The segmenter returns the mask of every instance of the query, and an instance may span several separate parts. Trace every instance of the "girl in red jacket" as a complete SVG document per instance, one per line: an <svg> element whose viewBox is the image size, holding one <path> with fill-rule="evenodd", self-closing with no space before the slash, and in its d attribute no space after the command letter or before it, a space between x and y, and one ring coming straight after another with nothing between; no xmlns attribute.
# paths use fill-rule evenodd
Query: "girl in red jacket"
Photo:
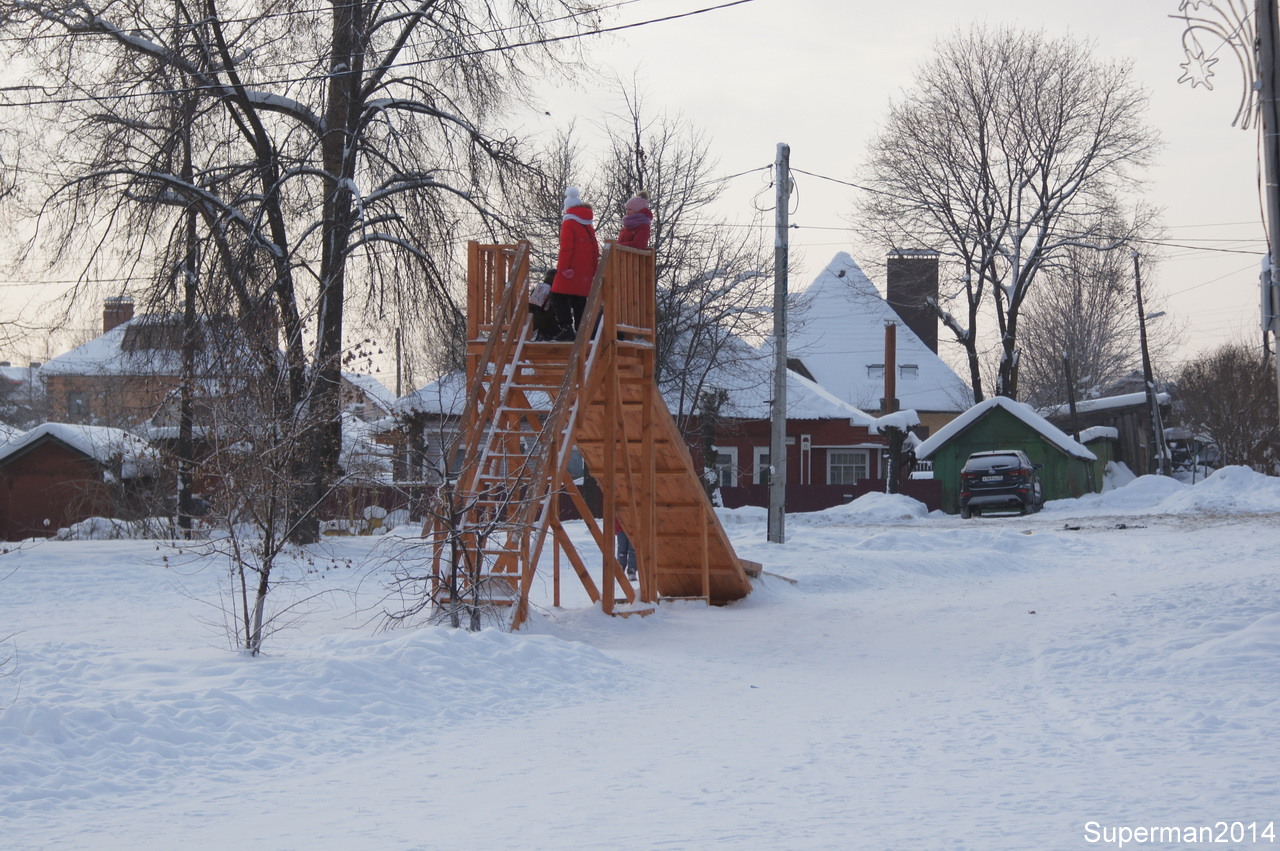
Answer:
<svg viewBox="0 0 1280 851"><path fill-rule="evenodd" d="M569 187L566 191L558 257L548 307L557 320L560 329L555 341L572 341L575 337L595 275L599 261L600 251L594 228L592 207L582 202L577 187Z"/></svg>
<svg viewBox="0 0 1280 851"><path fill-rule="evenodd" d="M653 215L648 206L649 194L643 190L638 192L625 203L622 224L618 239L618 244L640 249L648 249Z"/></svg>

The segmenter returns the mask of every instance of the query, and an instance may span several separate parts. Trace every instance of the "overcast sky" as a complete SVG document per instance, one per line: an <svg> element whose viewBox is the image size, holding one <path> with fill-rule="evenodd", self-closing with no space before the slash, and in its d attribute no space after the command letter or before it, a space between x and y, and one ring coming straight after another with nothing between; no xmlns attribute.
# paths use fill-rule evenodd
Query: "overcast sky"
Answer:
<svg viewBox="0 0 1280 851"><path fill-rule="evenodd" d="M916 0L912 3L847 0L755 0L728 8L632 29L590 47L593 69L638 79L648 107L681 111L707 134L724 176L771 164L779 141L790 144L792 168L857 183L867 143L885 113L888 100L910 84L914 69L931 55L935 41L975 22L1042 29L1050 36L1068 34L1094 42L1098 57L1132 60L1135 80L1151 93L1149 121L1165 142L1150 178L1149 201L1163 208L1169 241L1207 250L1171 248L1144 291L1160 299L1175 326L1184 325L1182 356L1234 339L1259 340L1257 268L1265 244L1259 209L1255 131L1231 127L1240 91L1239 69L1231 49L1218 49L1213 91L1178 83L1184 60L1178 0L1075 0L1066 4L997 0ZM853 249L847 230L858 190L796 174L799 189L791 244L803 267L791 280L794 290L806 286L837 251ZM577 115L581 126L617 103L612 87L602 82L576 91L561 88L547 98L548 126L565 126ZM617 9L615 23L642 21L718 5L717 0L636 0ZM752 203L768 177L757 173L735 179L728 201L743 223L753 221ZM854 256L877 281L873 258ZM771 206L773 196L765 192L758 203ZM772 212L758 218L772 224Z"/></svg>
<svg viewBox="0 0 1280 851"><path fill-rule="evenodd" d="M1170 316L1158 321L1180 330L1181 358L1233 339L1259 342L1257 268L1265 244L1259 205L1255 131L1232 127L1241 85L1233 51L1205 42L1208 50L1218 49L1214 91L1177 83L1184 60L1178 0L1073 0L1054 4L1029 0L920 0L911 3L852 0L749 0L738 5L579 41L589 54L579 88L557 84L540 106L549 112L514 129L550 137L576 120L582 132L606 110L620 108L614 78L637 78L648 109L682 113L706 135L722 176L751 172L732 181L722 214L743 226L772 226L772 197L763 168L773 162L778 142L790 144L792 168L842 181L860 182L859 164L891 98L910 85L914 69L931 56L936 41L976 22L1042 29L1051 37L1068 33L1094 42L1099 57L1132 60L1136 81L1151 92L1150 122L1165 142L1150 177L1148 200L1163 208L1169 242L1194 248L1170 248L1145 290ZM854 250L849 229L858 190L820 178L797 173L791 244L798 265L791 286L802 290L838 251L850 251L878 284L877 259ZM606 25L648 21L720 5L725 0L622 0ZM12 351L2 355L20 363L62 352L61 337L48 337L52 351ZM5 295L9 306L36 296L29 287L11 285Z"/></svg>

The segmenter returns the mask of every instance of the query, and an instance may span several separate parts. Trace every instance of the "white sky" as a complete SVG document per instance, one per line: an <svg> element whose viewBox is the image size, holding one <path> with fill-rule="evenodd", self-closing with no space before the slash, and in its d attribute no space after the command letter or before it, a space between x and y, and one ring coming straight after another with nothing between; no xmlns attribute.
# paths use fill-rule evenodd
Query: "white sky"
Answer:
<svg viewBox="0 0 1280 851"><path fill-rule="evenodd" d="M1177 0L1075 0L1069 3L1010 2L1006 0L917 0L912 4L837 0L755 0L738 6L627 31L590 47L593 69L638 79L648 107L682 112L706 133L724 176L771 164L779 141L790 144L792 168L858 183L859 165L891 97L910 85L914 68L930 56L936 40L974 22L1014 25L1093 40L1100 58L1132 59L1135 79L1152 94L1148 120L1165 141L1156 167L1150 170L1149 200L1163 208L1169 241L1189 245L1255 251L1257 255L1168 248L1164 262L1143 288L1149 299L1163 300L1173 327L1185 326L1179 354L1184 357L1235 338L1258 342L1257 264L1265 245L1257 189L1256 131L1232 128L1240 86L1237 60L1227 47L1219 50L1213 91L1177 83L1184 60ZM853 250L847 229L857 190L797 174L799 193L790 245L804 266L791 280L793 290L806 286L838 250ZM555 126L566 126L577 114L580 130L604 110L620 106L608 80L577 91L559 89L546 99ZM616 24L646 20L717 5L716 0L638 0L618 10ZM731 216L772 226L772 213L753 214L751 204L767 175L753 174L733 180ZM874 258L853 254L879 284ZM766 190L757 203L771 207L772 193Z"/></svg>

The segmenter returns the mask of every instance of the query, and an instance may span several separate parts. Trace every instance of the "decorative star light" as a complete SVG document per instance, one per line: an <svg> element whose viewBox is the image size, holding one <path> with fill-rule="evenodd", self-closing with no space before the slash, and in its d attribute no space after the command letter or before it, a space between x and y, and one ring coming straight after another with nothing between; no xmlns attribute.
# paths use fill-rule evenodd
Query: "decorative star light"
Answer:
<svg viewBox="0 0 1280 851"><path fill-rule="evenodd" d="M1177 83L1191 82L1192 88L1202 84L1208 91L1213 89L1212 78L1214 74L1212 66L1217 63L1218 58L1206 58L1201 50L1197 50L1194 54L1188 49L1187 55L1188 61L1180 64L1183 72Z"/></svg>
<svg viewBox="0 0 1280 851"><path fill-rule="evenodd" d="M1193 88L1202 85L1212 92L1218 53L1225 47L1230 49L1237 59L1241 78L1241 92L1236 114L1232 124L1247 130L1254 116L1256 101L1255 82L1257 78L1256 57L1254 53L1255 25L1249 0L1179 0L1178 13L1170 16L1183 22L1182 40L1186 61L1179 64L1182 71L1178 83L1189 82ZM1206 52L1205 43L1212 48Z"/></svg>

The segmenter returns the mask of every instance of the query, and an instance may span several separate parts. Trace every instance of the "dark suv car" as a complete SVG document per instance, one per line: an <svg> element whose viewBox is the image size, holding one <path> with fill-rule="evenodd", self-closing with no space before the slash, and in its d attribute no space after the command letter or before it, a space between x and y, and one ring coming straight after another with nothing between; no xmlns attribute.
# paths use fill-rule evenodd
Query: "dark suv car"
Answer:
<svg viewBox="0 0 1280 851"><path fill-rule="evenodd" d="M1043 465L1033 465L1026 454L1019 450L997 450L971 454L961 472L960 493L960 514L963 519L982 514L984 510L1016 510L1023 515L1039 511L1043 504L1043 496L1038 471Z"/></svg>

